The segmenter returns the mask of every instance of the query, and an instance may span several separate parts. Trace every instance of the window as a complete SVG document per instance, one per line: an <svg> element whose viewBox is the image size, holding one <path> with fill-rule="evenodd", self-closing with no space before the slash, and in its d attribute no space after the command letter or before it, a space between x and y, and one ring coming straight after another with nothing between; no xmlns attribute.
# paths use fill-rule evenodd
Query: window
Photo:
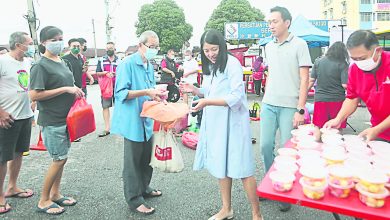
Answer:
<svg viewBox="0 0 390 220"><path fill-rule="evenodd" d="M390 3L390 0L377 0L377 3Z"/></svg>
<svg viewBox="0 0 390 220"><path fill-rule="evenodd" d="M390 21L390 12L378 12L377 15L377 21Z"/></svg>
<svg viewBox="0 0 390 220"><path fill-rule="evenodd" d="M360 19L361 22L367 22L371 21L371 16L373 15L369 12L361 12L360 15L361 18Z"/></svg>
<svg viewBox="0 0 390 220"><path fill-rule="evenodd" d="M330 8L329 11L329 19L333 19L333 8Z"/></svg>
<svg viewBox="0 0 390 220"><path fill-rule="evenodd" d="M327 15L327 11L325 11L323 12L324 16L324 19L328 19Z"/></svg>
<svg viewBox="0 0 390 220"><path fill-rule="evenodd" d="M360 0L361 4L371 4L371 0L361 0L361 2Z"/></svg>

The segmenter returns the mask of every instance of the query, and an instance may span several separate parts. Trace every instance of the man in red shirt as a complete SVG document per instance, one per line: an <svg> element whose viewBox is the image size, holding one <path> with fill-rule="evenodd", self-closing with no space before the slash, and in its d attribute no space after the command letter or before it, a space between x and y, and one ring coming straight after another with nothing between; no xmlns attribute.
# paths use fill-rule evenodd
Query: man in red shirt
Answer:
<svg viewBox="0 0 390 220"><path fill-rule="evenodd" d="M363 131L358 135L365 137L367 141L378 139L390 142L390 53L383 50L379 45L378 40L373 32L366 30L358 30L351 34L347 42L347 48L354 63L350 66L349 71L347 90L347 95L342 107L336 118L327 122L324 127L329 128L333 127L338 128L343 121L356 110L359 102L359 98L365 102L371 115L371 121L372 127Z"/></svg>

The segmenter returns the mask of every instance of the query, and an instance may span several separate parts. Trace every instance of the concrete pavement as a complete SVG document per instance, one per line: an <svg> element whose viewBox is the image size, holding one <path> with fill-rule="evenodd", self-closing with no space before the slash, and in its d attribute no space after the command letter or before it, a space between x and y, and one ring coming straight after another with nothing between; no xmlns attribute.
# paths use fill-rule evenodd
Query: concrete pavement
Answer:
<svg viewBox="0 0 390 220"><path fill-rule="evenodd" d="M97 126L97 131L83 138L81 142L72 144L68 162L65 168L62 183L62 192L66 195L72 196L80 202L75 206L67 208L66 212L59 216L51 216L35 212L44 177L51 159L47 152L31 151L30 156L25 157L19 180L20 187L33 189L36 194L30 199L17 199L13 198L7 199L14 209L10 213L0 215L0 219L67 219L71 220L102 219L149 219L168 220L191 219L207 219L218 211L221 206L217 180L205 171L196 172L191 170L195 151L181 146L180 148L185 164L184 172L172 174L163 173L156 170L152 182L152 187L162 190L163 196L148 200L150 205L156 208L156 213L148 217L144 217L129 210L124 200L121 175L122 171L123 149L123 137L111 135L99 139L97 135L104 128L100 103L100 93L98 85L88 86L88 100L94 107ZM276 202L270 201L261 202L261 209L265 220L277 219L290 220L327 220L333 218L331 213L303 207L295 206L288 213L281 213L278 209ZM242 220L251 219L251 210L240 180L233 180L232 204L235 214L235 219ZM370 121L366 108L359 108L349 121L354 128L360 131L369 126L363 122ZM258 141L254 146L256 161L256 178L259 182L264 174L261 159L261 154ZM259 140L259 122L251 122L254 137ZM38 132L35 126L32 139L34 144L37 140ZM253 95L249 95L249 102L260 99ZM345 133L354 133L351 129L347 128ZM344 219L353 219L350 217L340 216Z"/></svg>

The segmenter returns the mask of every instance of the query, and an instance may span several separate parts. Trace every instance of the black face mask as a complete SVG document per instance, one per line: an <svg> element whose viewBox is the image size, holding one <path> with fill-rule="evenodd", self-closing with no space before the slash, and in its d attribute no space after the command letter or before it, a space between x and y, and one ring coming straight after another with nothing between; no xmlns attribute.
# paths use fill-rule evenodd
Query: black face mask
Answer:
<svg viewBox="0 0 390 220"><path fill-rule="evenodd" d="M107 55L109 56L113 56L115 52L113 51L115 50L107 50Z"/></svg>
<svg viewBox="0 0 390 220"><path fill-rule="evenodd" d="M83 51L83 52L87 51L87 46L84 46Z"/></svg>

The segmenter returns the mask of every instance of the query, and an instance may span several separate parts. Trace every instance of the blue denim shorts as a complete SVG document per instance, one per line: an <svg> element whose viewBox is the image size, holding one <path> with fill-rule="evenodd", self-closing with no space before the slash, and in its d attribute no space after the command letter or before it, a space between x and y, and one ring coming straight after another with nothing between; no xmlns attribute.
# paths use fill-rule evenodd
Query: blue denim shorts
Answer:
<svg viewBox="0 0 390 220"><path fill-rule="evenodd" d="M42 136L44 144L49 153L53 160L63 160L67 159L69 150L71 145L66 125L62 125L58 126L43 126L42 129Z"/></svg>

